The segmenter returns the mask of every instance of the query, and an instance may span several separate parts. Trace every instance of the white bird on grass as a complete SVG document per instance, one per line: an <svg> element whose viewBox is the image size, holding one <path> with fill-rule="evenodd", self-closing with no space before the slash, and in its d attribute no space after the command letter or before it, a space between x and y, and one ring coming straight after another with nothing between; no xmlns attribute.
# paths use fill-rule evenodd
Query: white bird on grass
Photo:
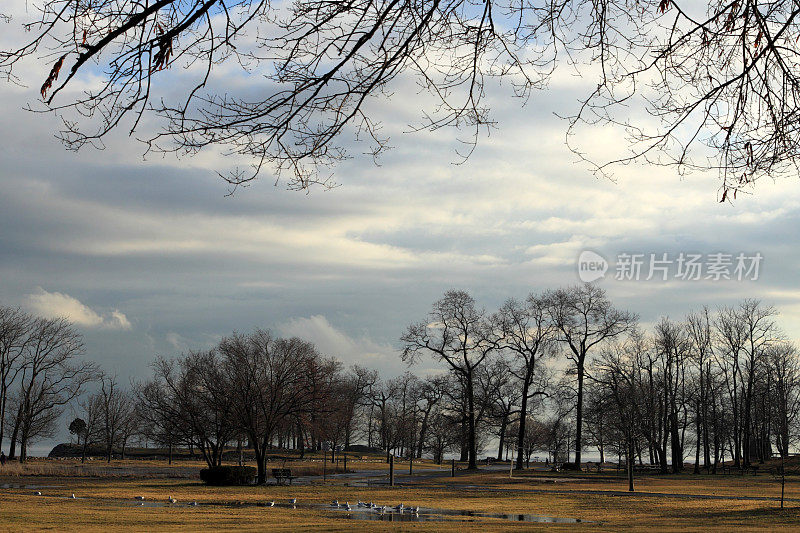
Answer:
<svg viewBox="0 0 800 533"><path fill-rule="evenodd" d="M345 508L349 511L352 510L350 505L349 502L346 502Z"/></svg>
<svg viewBox="0 0 800 533"><path fill-rule="evenodd" d="M338 508L340 505L338 501L339 500L334 500L331 504L332 507L334 507Z"/></svg>
<svg viewBox="0 0 800 533"><path fill-rule="evenodd" d="M400 503L395 508L395 510L402 512L404 508L404 504Z"/></svg>
<svg viewBox="0 0 800 533"><path fill-rule="evenodd" d="M199 504L195 501L194 501L189 505L193 506L197 506Z"/></svg>
<svg viewBox="0 0 800 533"><path fill-rule="evenodd" d="M289 502L291 505L295 505L297 501L297 499L295 498L291 498L289 501Z"/></svg>
<svg viewBox="0 0 800 533"><path fill-rule="evenodd" d="M145 498L142 496L136 496L135 499L139 501L143 501Z"/></svg>
<svg viewBox="0 0 800 533"><path fill-rule="evenodd" d="M71 499L76 499L76 497L74 493L71 494Z"/></svg>
<svg viewBox="0 0 800 533"><path fill-rule="evenodd" d="M170 496L169 496L168 500L170 504L174 504L178 501L177 500Z"/></svg>
<svg viewBox="0 0 800 533"><path fill-rule="evenodd" d="M270 501L269 503L268 501L268 506L270 507L274 507L275 503L274 501Z"/></svg>
<svg viewBox="0 0 800 533"><path fill-rule="evenodd" d="M34 494L34 495L39 496L43 495L42 494L40 491L36 491Z"/></svg>

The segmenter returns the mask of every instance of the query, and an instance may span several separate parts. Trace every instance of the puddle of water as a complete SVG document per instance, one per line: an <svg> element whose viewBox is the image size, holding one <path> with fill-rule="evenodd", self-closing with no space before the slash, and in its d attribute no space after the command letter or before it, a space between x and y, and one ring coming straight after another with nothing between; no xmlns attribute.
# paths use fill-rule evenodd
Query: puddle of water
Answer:
<svg viewBox="0 0 800 533"><path fill-rule="evenodd" d="M329 511L333 517L343 519L398 522L416 522L473 521L488 518L519 522L575 524L589 522L582 519L511 513L492 513L467 510L458 510L435 508L419 508L418 513L408 509L398 510L393 507L380 508L359 507L353 504L349 511L343 504L338 508L330 505L313 503L307 504L293 504L286 502L275 502L273 506L266 502L208 502L178 501L174 503L164 500L137 500L108 498L107 501L129 507L155 508L168 507L224 507L231 508L258 507L267 509L271 507L306 510ZM34 489L43 487L34 485L6 484L1 488L19 488ZM69 496L51 496L61 499L73 499Z"/></svg>
<svg viewBox="0 0 800 533"><path fill-rule="evenodd" d="M543 523L565 523L574 524L587 522L580 519L526 514L496 513L488 513L465 510L456 510L433 508L420 508L418 513L407 509L400 511L393 508L388 508L384 511L373 508L359 507L352 505L349 511L343 505L338 508L323 504L293 504L277 502L273 506L278 508L316 510L330 511L337 518L361 520L400 522L457 521L473 521L485 518L491 518L518 522ZM178 502L174 504L164 501L136 501L124 500L123 503L130 506L147 507L190 507L192 502ZM227 507L231 508L254 507L271 508L267 502L242 502L240 503L198 503L198 507L202 506Z"/></svg>
<svg viewBox="0 0 800 533"><path fill-rule="evenodd" d="M473 511L430 508L420 508L418 513L407 510L399 511L394 509L383 512L374 509L364 508L354 508L349 511L345 509L337 509L345 514L344 518L359 520L410 521L416 522L429 521L447 521L451 519L465 521L472 521L483 518L490 518L522 522L551 523L586 523L580 519L524 514L488 513ZM338 511L334 507L332 511Z"/></svg>

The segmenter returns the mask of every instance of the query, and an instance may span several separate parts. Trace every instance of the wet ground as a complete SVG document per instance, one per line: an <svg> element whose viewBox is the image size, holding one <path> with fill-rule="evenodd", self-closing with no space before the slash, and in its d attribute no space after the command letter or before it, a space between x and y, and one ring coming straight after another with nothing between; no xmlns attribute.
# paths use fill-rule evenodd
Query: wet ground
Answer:
<svg viewBox="0 0 800 533"><path fill-rule="evenodd" d="M259 507L267 509L272 507L304 510L329 511L333 517L343 519L400 522L461 521L474 521L486 518L523 522L550 523L582 523L582 520L573 518L545 516L529 514L505 513L493 513L470 510L458 510L434 508L424 508L414 509L407 507L400 509L390 506L365 507L352 504L349 510L344 503L337 507L332 505L276 502L271 506L269 502L247 503L223 503L177 502L172 504L167 501L151 501L121 500L121 504L126 506L141 507L166 507L173 506L180 507L207 506L236 508L249 507Z"/></svg>

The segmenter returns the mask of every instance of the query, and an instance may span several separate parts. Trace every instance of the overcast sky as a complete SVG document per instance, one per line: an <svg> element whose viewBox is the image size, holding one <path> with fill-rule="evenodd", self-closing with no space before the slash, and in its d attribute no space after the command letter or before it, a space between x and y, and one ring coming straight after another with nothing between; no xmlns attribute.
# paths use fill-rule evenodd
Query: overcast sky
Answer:
<svg viewBox="0 0 800 533"><path fill-rule="evenodd" d="M528 292L577 283L577 259L582 250L591 249L613 262L619 253L763 254L758 280L739 281L614 281L614 266L600 283L618 306L637 312L646 324L666 315L678 319L705 304L714 307L748 297L760 298L780 309L782 325L792 339L800 338L800 295L796 275L800 251L800 182L761 182L752 195L739 197L734 204L717 202L719 183L715 174L679 177L674 169L632 165L616 170L616 181L595 178L564 146L565 124L552 113L574 111L583 88L567 74L556 78L548 91L534 95L525 107L500 90L491 101L499 128L481 140L470 160L458 166L457 137L453 132L402 134L421 114L413 87L399 87L391 100L371 102L395 148L376 165L358 156L334 169L337 189L291 192L269 175L231 197L214 171L227 168L231 162L213 152L193 158L142 158L143 146L122 133L107 139L105 150L66 151L53 136L59 126L54 116L33 114L21 108L35 100L45 65L28 67L29 88L0 83L0 305L19 305L39 314L68 316L85 336L87 356L123 378L146 376L152 358L210 346L227 333L261 327L311 340L325 353L393 375L404 370L397 351L398 338L409 323L424 318L432 302L450 288L467 289L490 311L510 297L524 297ZM617 149L624 142L611 130L589 132L590 148L599 154ZM260 82L243 78L234 83L243 90Z"/></svg>

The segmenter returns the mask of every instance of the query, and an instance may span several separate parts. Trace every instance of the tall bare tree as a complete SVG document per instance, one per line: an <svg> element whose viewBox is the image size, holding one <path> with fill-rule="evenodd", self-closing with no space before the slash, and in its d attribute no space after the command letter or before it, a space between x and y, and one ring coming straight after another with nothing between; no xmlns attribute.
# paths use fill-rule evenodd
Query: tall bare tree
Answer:
<svg viewBox="0 0 800 533"><path fill-rule="evenodd" d="M513 299L507 301L492 318L492 323L500 332L500 348L510 353L517 364L509 370L517 379L521 386L519 423L517 429L517 449L516 469L523 469L523 447L525 439L529 407L529 402L534 396L544 394L548 382L543 361L555 353L556 327L549 314L547 301L538 295L530 294L523 304Z"/></svg>
<svg viewBox="0 0 800 533"><path fill-rule="evenodd" d="M402 359L411 365L424 355L428 355L446 364L449 369L458 376L464 387L466 403L466 415L468 458L468 467L472 469L477 468L477 439L475 383L477 369L486 362L488 355L498 348L498 339L487 321L484 311L476 309L474 298L464 291L451 290L446 292L443 298L434 303L427 320L409 326L406 333L400 338L404 345Z"/></svg>
<svg viewBox="0 0 800 533"><path fill-rule="evenodd" d="M591 284L587 283L582 285L547 292L545 296L549 315L559 333L559 339L567 348L566 355L573 365L577 381L576 398L575 463L580 466L582 447L583 391L587 358L597 345L620 336L632 330L639 317L634 314L614 308L603 289Z"/></svg>
<svg viewBox="0 0 800 533"><path fill-rule="evenodd" d="M267 481L266 465L268 448L278 429L292 420L292 416L310 409L315 392L310 385L308 377L315 374L319 361L319 355L311 344L296 338L288 339L275 338L268 331L258 330L250 335L235 334L222 340L219 345L227 387L232 400L233 413L238 425L246 434L255 457L258 471L258 481L261 485Z"/></svg>
<svg viewBox="0 0 800 533"><path fill-rule="evenodd" d="M19 385L15 400L17 409L11 441L9 457L14 459L16 443L20 445L20 461L26 461L28 444L34 439L51 435L57 421L66 405L79 395L86 384L96 376L97 365L79 359L84 349L81 335L74 330L70 322L62 318L51 319L37 318L31 324L30 339L25 348L23 366L19 379Z"/></svg>
<svg viewBox="0 0 800 533"><path fill-rule="evenodd" d="M33 321L32 317L17 308L0 307L0 446L1 448L5 434L6 410L10 390L17 377L24 367L23 362L26 345L31 338L31 328Z"/></svg>

